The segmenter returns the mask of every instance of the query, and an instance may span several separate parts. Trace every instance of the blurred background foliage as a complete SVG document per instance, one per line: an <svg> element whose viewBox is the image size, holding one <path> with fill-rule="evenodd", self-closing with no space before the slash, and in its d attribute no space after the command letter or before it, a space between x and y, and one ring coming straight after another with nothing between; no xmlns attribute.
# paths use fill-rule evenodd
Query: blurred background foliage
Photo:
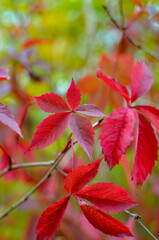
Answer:
<svg viewBox="0 0 159 240"><path fill-rule="evenodd" d="M159 62L144 51L128 41L114 24L102 6L107 5L117 22L129 26L127 30L130 36L151 52L159 57L159 1L137 0L97 0L0 0L0 57L1 67L8 67L11 80L0 83L0 100L3 104L7 104L16 117L17 121L22 128L24 140L20 139L8 128L0 125L1 132L0 137L1 144L5 147L15 163L35 161L47 161L55 158L64 147L71 130L66 130L62 137L49 147L23 154L30 142L37 126L47 115L34 104L32 96L37 96L52 91L64 97L72 78L78 83L82 93L82 103L93 103L102 108L108 115L116 108L125 104L122 98L112 91L96 77L97 67L102 67L105 74L113 76L120 82L128 86L130 85L132 68L136 61L141 59L149 65L154 78L154 83L151 92L137 101L141 104L147 104L159 107ZM159 168L157 163L151 175L143 186L137 188L137 195L130 177L130 170L132 166L134 151L134 144L129 150L126 157L122 159L121 163L110 172L104 161L100 172L95 181L112 181L116 184L124 186L132 195L134 199L139 202L139 206L133 210L142 215L142 222L159 238ZM39 189L29 200L0 222L0 240L26 240L35 239L35 229L37 220L41 213L51 202L55 201L65 194L63 187L63 177L56 171ZM0 178L0 213L16 201L38 182L48 168L38 167L13 171ZM91 228L77 209L76 203L73 202L66 214L65 218L54 239L60 240L67 239L71 240L90 239L104 239L113 240L114 238L108 237ZM146 232L122 213L115 216L127 224L138 240L150 239ZM76 166L89 161L86 155L80 147L75 146ZM98 137L101 130L96 130L94 153L94 160L102 156ZM71 155L69 151L59 166L69 172L71 168ZM0 169L7 167L8 162L1 151ZM91 118L92 123L96 122L96 118Z"/></svg>

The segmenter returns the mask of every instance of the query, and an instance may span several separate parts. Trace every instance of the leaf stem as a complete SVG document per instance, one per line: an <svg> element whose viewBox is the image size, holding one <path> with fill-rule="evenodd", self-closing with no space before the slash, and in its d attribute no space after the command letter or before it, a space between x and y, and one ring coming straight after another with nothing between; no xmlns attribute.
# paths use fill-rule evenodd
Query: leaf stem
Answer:
<svg viewBox="0 0 159 240"><path fill-rule="evenodd" d="M74 165L75 167L74 162L74 151L73 144L73 140L71 140L71 144L72 156L72 172L74 169Z"/></svg>

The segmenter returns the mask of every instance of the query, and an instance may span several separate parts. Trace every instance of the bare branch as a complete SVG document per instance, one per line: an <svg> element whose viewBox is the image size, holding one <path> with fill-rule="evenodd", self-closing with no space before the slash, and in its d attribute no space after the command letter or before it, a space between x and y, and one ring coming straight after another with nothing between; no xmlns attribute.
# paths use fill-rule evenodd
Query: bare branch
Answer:
<svg viewBox="0 0 159 240"><path fill-rule="evenodd" d="M107 6L103 6L103 7L109 16L111 20L122 33L126 36L130 43L131 43L138 48L142 50L146 53L151 57L159 61L159 56L155 55L152 51L144 46L136 40L134 39L126 32L127 28L127 27L120 25L112 15L108 7Z"/></svg>
<svg viewBox="0 0 159 240"><path fill-rule="evenodd" d="M54 160L50 160L52 161L42 162L36 162L26 163L22 163L18 164L10 165L4 169L0 172L0 177L1 177L8 172L21 168L35 167L40 166L40 167L42 166L49 167L47 166L52 166L52 164L56 161ZM101 122L105 119L103 118L101 119L95 123L93 124L93 128L95 128L95 129L99 126L100 128L101 124L100 126ZM64 150L61 152L65 152L65 149L67 149L67 148L70 143L69 140ZM74 142L73 140L73 144L76 144L77 143L76 139Z"/></svg>
<svg viewBox="0 0 159 240"><path fill-rule="evenodd" d="M21 168L35 167L40 166L52 166L52 165L54 162L54 160L46 162L36 162L26 163L16 164L9 166L1 171L0 173L0 177L1 177L8 172L13 171L11 170L15 170Z"/></svg>
<svg viewBox="0 0 159 240"><path fill-rule="evenodd" d="M147 230L147 228L139 219L142 217L137 214L132 213L126 210L124 212L128 214L132 217L133 217L133 219L139 223L152 237L153 239L158 240L149 230L148 228Z"/></svg>
<svg viewBox="0 0 159 240"><path fill-rule="evenodd" d="M125 19L123 9L123 1L121 0L119 0L119 5L121 18L121 26L124 26L125 22Z"/></svg>
<svg viewBox="0 0 159 240"><path fill-rule="evenodd" d="M60 173L66 177L67 177L68 174L61 169L62 168L56 167L56 170L60 172Z"/></svg>
<svg viewBox="0 0 159 240"><path fill-rule="evenodd" d="M108 7L104 5L103 7L104 9L107 13L111 20L116 26L118 29L122 31L126 29L123 29L122 27L116 20L112 15Z"/></svg>
<svg viewBox="0 0 159 240"><path fill-rule="evenodd" d="M146 53L151 57L157 60L158 62L159 60L159 56L155 55L152 51L144 46L140 43L134 39L128 34L125 32L125 35L129 41L131 43L137 47L138 48L142 50Z"/></svg>
<svg viewBox="0 0 159 240"><path fill-rule="evenodd" d="M27 201L30 196L49 178L50 178L52 173L55 168L59 171L64 175L66 176L68 175L61 170L62 169L57 168L58 165L66 153L71 147L70 140L69 140L66 145L66 146L63 151L59 154L55 160L44 163L45 162L39 163L41 162L27 163L19 164L10 166L10 168L6 168L3 172L4 175L7 171L8 171L22 167L45 166L51 166L51 167L41 180L29 191L18 201L1 214L0 215L0 219L4 218L5 217L12 211L18 207L26 201ZM103 118L101 119L92 125L96 130L99 125L99 127L101 126L101 122L105 119ZM73 143L74 144L78 143L77 142L76 139Z"/></svg>
<svg viewBox="0 0 159 240"><path fill-rule="evenodd" d="M49 170L39 182L25 195L18 201L14 204L1 214L0 215L0 219L1 219L8 215L11 211L15 209L23 203L28 200L29 197L39 188L41 184L45 182L47 179L51 177L52 172L56 167L59 163L65 154L69 149L69 147L66 151L58 155L58 156L55 160L52 166Z"/></svg>
<svg viewBox="0 0 159 240"><path fill-rule="evenodd" d="M149 233L155 240L159 240L145 227L145 226L139 219L136 219L136 221Z"/></svg>

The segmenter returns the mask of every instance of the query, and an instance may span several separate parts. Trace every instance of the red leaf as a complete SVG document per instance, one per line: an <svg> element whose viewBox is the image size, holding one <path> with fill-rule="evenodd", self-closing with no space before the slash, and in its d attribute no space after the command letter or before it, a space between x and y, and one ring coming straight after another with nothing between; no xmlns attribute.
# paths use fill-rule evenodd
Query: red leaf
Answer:
<svg viewBox="0 0 159 240"><path fill-rule="evenodd" d="M126 210L136 205L138 204L132 200L130 196L131 195L128 195L127 191L120 186L113 185L113 183L110 183L100 182L89 186L87 186L81 189L76 195L89 201L94 205L104 211L116 213L121 211Z"/></svg>
<svg viewBox="0 0 159 240"><path fill-rule="evenodd" d="M7 106L4 106L1 102L0 104L0 121L4 124L6 125L18 134L23 138L23 136L20 129L18 125L14 119L14 117L10 110L9 110Z"/></svg>
<svg viewBox="0 0 159 240"><path fill-rule="evenodd" d="M83 149L86 153L90 159L91 161L92 159L92 154L94 142L94 134L95 134L92 126L90 121L86 118L82 116L75 114L77 113L72 113L71 117L70 118L69 125L71 130L73 134L77 140L79 144Z"/></svg>
<svg viewBox="0 0 159 240"><path fill-rule="evenodd" d="M135 229L136 221L133 221L135 220L131 217L129 217L128 220L125 221L126 226L127 226L130 231L131 232L136 235L137 235ZM128 240L127 236L123 237L122 237L108 236L110 237L106 239L109 240ZM135 239L134 237L133 239Z"/></svg>
<svg viewBox="0 0 159 240"><path fill-rule="evenodd" d="M53 237L58 228L59 227L64 215L65 211L67 207L68 203L70 197L68 196L57 201L52 204L42 213L37 225L36 229L37 231L37 240L45 240L48 238L49 238Z"/></svg>
<svg viewBox="0 0 159 240"><path fill-rule="evenodd" d="M101 144L105 159L107 162L110 169L111 170L115 165L119 163L119 160L123 153L126 153L126 151L128 147L132 141L134 137L133 131L134 125L134 114L132 109L130 108L123 107L115 110L106 118L99 139L101 139Z"/></svg>
<svg viewBox="0 0 159 240"><path fill-rule="evenodd" d="M34 97L40 109L44 111L44 112L55 113L62 112L70 110L69 106L68 105L64 99L60 96L56 94L51 92L52 93L47 93L37 97Z"/></svg>
<svg viewBox="0 0 159 240"><path fill-rule="evenodd" d="M81 95L80 90L74 82L73 78L70 86L66 94L67 100L69 104L72 109L73 110L78 107L81 101Z"/></svg>
<svg viewBox="0 0 159 240"><path fill-rule="evenodd" d="M151 73L147 65L141 61L139 61L135 66L133 69L132 75L131 78L131 102L134 102L136 99L145 94L149 91L151 87L153 82L153 78Z"/></svg>
<svg viewBox="0 0 159 240"><path fill-rule="evenodd" d="M118 52L108 57L108 56L102 53L100 59L99 64L98 64L103 74L107 76L111 76L115 78L117 77L119 82L123 84L129 84L130 80L130 75L131 75L134 64L132 56L129 55L131 54L125 54L124 52L124 48L127 46L123 46L125 41L123 40L122 39L121 45L121 49L120 53ZM118 59L118 64L117 62ZM115 72L114 70L115 68Z"/></svg>
<svg viewBox="0 0 159 240"><path fill-rule="evenodd" d="M23 44L23 48L33 47L33 46L41 44L51 44L53 41L49 39L31 39L27 41Z"/></svg>
<svg viewBox="0 0 159 240"><path fill-rule="evenodd" d="M82 93L87 94L93 93L95 91L100 87L101 83L97 77L92 75L87 75L78 81L78 85Z"/></svg>
<svg viewBox="0 0 159 240"><path fill-rule="evenodd" d="M151 174L152 170L155 164L155 162L158 158L157 152L158 148L158 142L154 130L148 121L142 114L138 113L137 130L137 137L135 154L135 158L132 173L132 178L136 183L136 185L142 184L146 179L149 174Z"/></svg>
<svg viewBox="0 0 159 240"><path fill-rule="evenodd" d="M31 144L27 150L28 151L35 149L39 149L48 146L58 139L63 133L65 130L68 124L70 117L70 113L64 112L60 113L57 113L53 115L51 115L42 121L37 128L36 132L34 134Z"/></svg>
<svg viewBox="0 0 159 240"><path fill-rule="evenodd" d="M156 108L152 106L143 105L141 106L135 106L134 108L145 114L151 121L153 125L154 125L156 130L159 132L159 110Z"/></svg>
<svg viewBox="0 0 159 240"><path fill-rule="evenodd" d="M93 104L85 104L83 105L82 105L77 108L76 109L75 111L79 113L84 114L89 116L100 117L106 116L106 114L95 105Z"/></svg>
<svg viewBox="0 0 159 240"><path fill-rule="evenodd" d="M68 175L64 182L64 186L66 191L70 193L74 193L77 192L89 182L96 176L100 162L101 162L102 158L90 164L80 166L75 169L70 173Z"/></svg>
<svg viewBox="0 0 159 240"><path fill-rule="evenodd" d="M3 80L9 80L10 78L10 76L8 76L9 69L7 68L0 68L0 81Z"/></svg>
<svg viewBox="0 0 159 240"><path fill-rule="evenodd" d="M82 201L82 203L78 202L80 203L80 206L85 216L90 223L96 228L106 234L119 237L126 236L132 237L134 236L130 233L129 229L120 222L104 212L101 211L87 204Z"/></svg>
<svg viewBox="0 0 159 240"><path fill-rule="evenodd" d="M99 69L97 73L97 77L98 77L104 81L108 86L119 94L124 97L127 102L131 101L130 100L128 91L125 86L117 82L114 78L105 76L100 70Z"/></svg>

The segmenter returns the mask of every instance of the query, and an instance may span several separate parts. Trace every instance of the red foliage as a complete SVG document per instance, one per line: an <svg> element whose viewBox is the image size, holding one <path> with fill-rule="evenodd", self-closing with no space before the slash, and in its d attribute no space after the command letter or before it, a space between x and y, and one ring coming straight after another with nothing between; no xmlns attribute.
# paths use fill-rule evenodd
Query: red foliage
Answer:
<svg viewBox="0 0 159 240"><path fill-rule="evenodd" d="M156 108L152 106L149 106L144 105L140 106L135 106L134 108L145 114L151 121L155 128L158 133L159 131L159 110Z"/></svg>
<svg viewBox="0 0 159 240"><path fill-rule="evenodd" d="M128 91L125 86L117 82L116 79L112 78L113 77L108 77L102 74L103 73L99 70L98 69L97 76L97 77L101 78L109 87L118 93L125 98L128 103L129 103L130 100Z"/></svg>
<svg viewBox="0 0 159 240"><path fill-rule="evenodd" d="M59 227L68 204L69 199L69 195L68 197L63 198L50 205L41 215L36 228L37 232L37 240L44 240L53 236Z"/></svg>
<svg viewBox="0 0 159 240"><path fill-rule="evenodd" d="M96 176L98 169L100 163L102 159L100 159L90 164L83 166L85 165L80 166L70 173L68 175L66 179L65 178L64 186L66 191L70 193L75 193L77 192L88 183Z"/></svg>
<svg viewBox="0 0 159 240"><path fill-rule="evenodd" d="M110 169L120 162L119 161L123 153L126 153L127 148L133 139L134 115L137 122L137 129L135 157L134 164L132 172L132 178L136 183L136 185L142 184L146 180L147 176L151 173L156 161L157 161L158 157L157 150L158 152L158 145L157 138L153 129L150 124L147 120L144 115L135 113L137 112L133 109L136 109L143 113L152 120L152 124L154 124L158 130L157 124L158 122L158 111L156 108L149 106L137 106L132 109L129 104L128 95L125 96L126 92L125 88L117 83L116 80L112 80L112 78L108 78L100 72L98 70L98 76L107 83L106 84L125 98L129 107L119 108L113 111L106 119L102 130L100 136L102 149L106 160ZM152 75L146 64L140 61L135 66L132 73L131 80L131 103L144 94L148 92L151 87L153 80Z"/></svg>
<svg viewBox="0 0 159 240"><path fill-rule="evenodd" d="M78 167L69 174L65 180L64 184L66 191L74 195L78 200L83 213L89 222L96 228L106 234L120 237L121 236L127 236L131 237L134 236L130 233L129 229L120 222L104 212L100 210L100 209L112 212L119 212L130 208L136 205L136 204L122 187L117 186L110 183L97 183L84 188L84 186L89 182L96 176L98 169L100 163L102 159L100 159L92 163ZM45 240L46 238L54 236L55 233L61 222L69 200L70 196L60 199L48 207L42 214L38 222L37 227L37 240ZM94 206L84 203L80 198L86 199L91 202Z"/></svg>
<svg viewBox="0 0 159 240"><path fill-rule="evenodd" d="M133 69L132 75L131 78L131 102L133 102L138 98L147 93L150 89L152 85L153 81L152 75L149 69L146 64L141 61L137 63Z"/></svg>
<svg viewBox="0 0 159 240"><path fill-rule="evenodd" d="M105 114L97 107L93 105L90 106L90 111L88 111L89 105L82 105L81 108L77 108L81 101L81 94L79 88L77 87L72 79L71 85L66 94L67 100L71 108L71 110L65 100L56 94L52 93L46 93L39 97L34 97L38 105L43 111L56 114L50 116L43 120L37 128L33 138L31 144L27 150L31 150L36 149L43 148L49 145L58 139L62 135L66 128L69 122L70 129L71 127L72 132L80 145L84 150L92 161L92 154L94 142L94 132L90 121L83 117L76 114L81 111L81 113L86 112L86 115L96 116L105 116ZM77 113L76 112L77 109Z"/></svg>
<svg viewBox="0 0 159 240"><path fill-rule="evenodd" d="M73 134L77 140L79 144L87 154L90 160L92 161L92 154L94 143L94 134L95 134L91 123L88 119L82 116L75 114L77 113L72 113L69 124L71 130Z"/></svg>
<svg viewBox="0 0 159 240"><path fill-rule="evenodd" d="M53 113L57 113L65 111L70 110L69 106L68 105L64 99L60 96L56 94L51 92L52 93L47 93L42 95L38 97L34 97L34 98L36 101L40 109L44 111L44 112Z"/></svg>
<svg viewBox="0 0 159 240"><path fill-rule="evenodd" d="M106 234L111 235L118 237L125 236L132 237L134 236L130 233L129 229L120 222L104 212L103 212L98 209L87 204L83 202L80 205L81 209L85 216L92 225L99 230Z"/></svg>
<svg viewBox="0 0 159 240"><path fill-rule="evenodd" d="M34 47L35 45L44 44L50 44L54 41L47 39L31 39L27 41L23 44L23 46L21 47L25 48Z"/></svg>
<svg viewBox="0 0 159 240"><path fill-rule="evenodd" d="M9 110L7 106L4 106L1 102L0 105L0 121L4 124L10 128L18 134L23 138L21 131L18 125L15 120L13 115L10 110Z"/></svg>
<svg viewBox="0 0 159 240"><path fill-rule="evenodd" d="M66 128L68 124L70 117L70 113L64 112L60 112L49 116L40 123L36 131L32 140L31 144L28 149L30 152L30 150L43 148L47 146L48 146L55 141L62 135Z"/></svg>
<svg viewBox="0 0 159 240"><path fill-rule="evenodd" d="M76 195L91 202L93 205L102 210L108 212L114 212L114 213L122 211L132 207L136 204L135 203L127 193L127 191L120 186L113 185L113 183L110 183L100 182L89 186L84 187L83 189L79 191Z"/></svg>
<svg viewBox="0 0 159 240"><path fill-rule="evenodd" d="M107 162L110 169L111 170L115 165L119 163L119 160L124 152L125 154L128 147L132 141L134 137L133 131L134 127L134 114L132 109L130 108L122 107L124 108L119 108L113 111L105 120L104 125L99 138L101 139L101 144L103 152L105 159Z"/></svg>
<svg viewBox="0 0 159 240"><path fill-rule="evenodd" d="M83 78L80 82L84 92L91 94L98 88L99 94L104 92L108 87L115 91L120 97L126 100L127 106L117 108L105 119L102 130L99 137L104 157L108 165L110 170L118 164L123 155L134 140L135 142L135 156L131 175L136 185L142 184L152 172L152 170L158 157L158 139L155 131L159 131L159 110L152 106L147 105L131 106L137 99L148 92L152 86L153 80L151 72L146 64L140 61L133 68L131 77L130 94L127 87L117 81L114 77L104 75L101 65L97 73L98 78L94 76L89 75ZM86 185L96 177L102 158L86 165L81 165L68 174L64 182L64 188L70 195L53 203L42 213L37 225L37 240L45 240L54 236L63 219L70 197L74 196L78 201L81 209L87 219L92 225L103 233L117 237L131 237L133 236L127 227L111 216L106 213L108 212L117 213L128 209L138 204L133 201L128 193L123 187L115 185L112 183L100 182L87 186ZM66 94L67 102L60 96L52 92L44 94L34 98L40 109L45 112L52 114L43 120L38 126L35 132L31 143L27 151L44 148L57 140L64 132L68 125L71 130L71 134L65 148L61 153L62 154L72 146L72 158L74 158L73 151L73 143L70 139L73 134L79 144L86 153L91 161L93 161L92 155L94 144L94 137L95 133L91 121L78 114L82 114L93 117L104 117L107 115L93 104L84 104L80 106L81 100L81 93L73 79ZM8 167L8 172L11 170L15 149L21 149L22 152L26 143L19 143L16 135L14 144L12 144L11 153L6 148L5 144L0 146L3 153L2 158L3 161L1 167ZM0 121L6 125L19 135L23 137L20 129L8 107L0 103ZM110 72L113 72L114 58L108 59L102 54L100 64L104 64L108 63L110 67ZM23 97L22 103L27 102L20 121L20 127L21 127L28 108L31 104L28 97L25 101ZM39 39L26 42L22 47L27 48L37 44L46 43ZM8 69L0 68L0 80L9 80ZM23 170L20 174L22 179L29 182L30 178ZM119 56L125 64L127 56ZM97 127L101 126L101 119L97 125ZM125 74L126 83L129 77ZM131 69L132 60L130 57L130 68ZM88 89L92 78L92 86ZM108 86L103 88L104 83ZM21 89L17 88L19 93ZM102 80L100 83L99 78ZM19 97L22 98L20 93ZM88 201L89 203L83 202Z"/></svg>
<svg viewBox="0 0 159 240"><path fill-rule="evenodd" d="M78 107L81 101L81 94L79 89L75 84L73 78L70 86L66 94L67 100L72 110L73 110Z"/></svg>
<svg viewBox="0 0 159 240"><path fill-rule="evenodd" d="M151 125L148 121L142 114L138 113L137 128L137 136L135 154L135 158L132 173L132 179L134 179L136 183L136 185L141 184L142 184L149 174L151 174L153 168L155 164L155 161L157 161L158 157L157 153L158 149L158 144L157 137Z"/></svg>

